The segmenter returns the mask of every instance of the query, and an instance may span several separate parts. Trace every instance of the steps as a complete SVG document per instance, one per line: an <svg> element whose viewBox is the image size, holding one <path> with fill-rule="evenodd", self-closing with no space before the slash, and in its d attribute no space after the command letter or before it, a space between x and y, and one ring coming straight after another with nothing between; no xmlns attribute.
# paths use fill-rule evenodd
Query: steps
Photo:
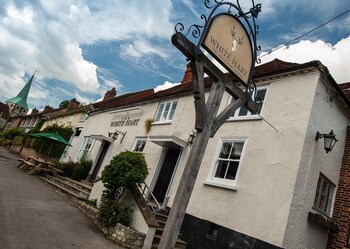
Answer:
<svg viewBox="0 0 350 249"><path fill-rule="evenodd" d="M56 187L62 191L80 200L88 200L88 198L92 189L91 185L85 182L79 182L66 177L59 176L55 177L51 176L41 176L43 177L39 177L48 183Z"/></svg>
<svg viewBox="0 0 350 249"><path fill-rule="evenodd" d="M157 212L155 218L160 226L161 227L156 229L155 235L153 240L151 249L156 249L158 248L161 237L162 236L166 221L167 221L168 215L169 212L166 210L161 210ZM181 238L181 234L179 234L177 239L176 244L174 249L186 249L187 243L184 241L179 238Z"/></svg>

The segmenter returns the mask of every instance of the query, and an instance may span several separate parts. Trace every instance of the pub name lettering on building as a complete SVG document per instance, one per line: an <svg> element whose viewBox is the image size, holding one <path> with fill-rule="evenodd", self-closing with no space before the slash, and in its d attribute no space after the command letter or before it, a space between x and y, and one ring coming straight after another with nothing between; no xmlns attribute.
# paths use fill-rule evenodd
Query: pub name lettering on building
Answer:
<svg viewBox="0 0 350 249"><path fill-rule="evenodd" d="M130 126L134 126L138 125L138 123L140 119L130 119L130 117L124 117L126 118L122 118L122 120L118 121L112 121L110 125L112 127Z"/></svg>

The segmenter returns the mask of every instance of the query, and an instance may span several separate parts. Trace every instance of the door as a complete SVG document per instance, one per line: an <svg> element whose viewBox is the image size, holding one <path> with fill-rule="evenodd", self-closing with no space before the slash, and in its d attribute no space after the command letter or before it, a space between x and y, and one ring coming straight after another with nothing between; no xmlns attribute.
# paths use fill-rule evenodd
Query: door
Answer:
<svg viewBox="0 0 350 249"><path fill-rule="evenodd" d="M99 171L104 158L108 149L110 145L110 143L106 141L104 141L102 147L101 152L96 163L96 165L94 169L91 178L89 179L93 181L96 180L97 175Z"/></svg>
<svg viewBox="0 0 350 249"><path fill-rule="evenodd" d="M181 152L181 148L167 148L167 150L156 182L153 189L153 193L158 202L162 203L163 202L167 192L171 180L178 161L179 156Z"/></svg>

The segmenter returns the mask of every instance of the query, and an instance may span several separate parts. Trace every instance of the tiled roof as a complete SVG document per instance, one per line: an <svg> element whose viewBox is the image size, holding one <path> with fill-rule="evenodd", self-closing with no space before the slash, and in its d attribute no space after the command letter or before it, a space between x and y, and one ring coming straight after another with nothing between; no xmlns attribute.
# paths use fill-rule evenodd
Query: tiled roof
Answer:
<svg viewBox="0 0 350 249"><path fill-rule="evenodd" d="M347 98L350 100L350 82L345 82L347 83L343 83L338 85L339 87Z"/></svg>

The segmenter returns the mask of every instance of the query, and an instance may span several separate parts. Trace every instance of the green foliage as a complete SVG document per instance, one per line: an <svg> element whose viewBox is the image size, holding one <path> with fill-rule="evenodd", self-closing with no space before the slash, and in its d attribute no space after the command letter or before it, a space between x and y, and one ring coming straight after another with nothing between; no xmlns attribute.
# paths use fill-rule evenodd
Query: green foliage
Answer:
<svg viewBox="0 0 350 249"><path fill-rule="evenodd" d="M57 168L63 171L63 175L78 181L81 180L85 180L88 175L88 174L93 162L91 159L83 158L78 162L70 161L62 163L58 161L53 162Z"/></svg>
<svg viewBox="0 0 350 249"><path fill-rule="evenodd" d="M0 145L6 146L15 145L22 145L23 143L23 138L25 135L26 134L24 130L20 128L9 128L0 133Z"/></svg>
<svg viewBox="0 0 350 249"><path fill-rule="evenodd" d="M148 175L148 171L147 164L142 153L127 151L119 154L113 157L109 165L106 166L102 173L101 180L105 185L107 194L116 197L117 191L120 187L128 188L132 188L135 184L143 182Z"/></svg>
<svg viewBox="0 0 350 249"><path fill-rule="evenodd" d="M24 137L22 136L16 136L11 142L12 145L17 146L21 146L23 143Z"/></svg>
<svg viewBox="0 0 350 249"><path fill-rule="evenodd" d="M66 146L67 145L50 140L38 138L39 139L35 139L32 145L33 149L42 154L45 155L56 158L59 158L62 154ZM40 131L43 132L52 132L60 134L67 142L70 138L73 133L73 131L71 127L66 127L60 126L56 124L52 124L54 125L49 126L42 130Z"/></svg>
<svg viewBox="0 0 350 249"><path fill-rule="evenodd" d="M88 175L88 174L93 162L92 160L85 157L83 157L80 161L78 165L73 170L72 174L72 178L75 180L85 180Z"/></svg>
<svg viewBox="0 0 350 249"><path fill-rule="evenodd" d="M113 226L119 223L128 226L132 212L132 206L128 206L120 202L119 200L125 189L129 188L129 189L133 188L135 184L143 182L148 174L147 164L142 153L126 151L114 156L110 162L105 168L102 173L101 179L107 189L103 192L98 219L99 222L102 226L107 227Z"/></svg>
<svg viewBox="0 0 350 249"><path fill-rule="evenodd" d="M131 206L126 205L122 203L117 200L106 199L102 199L100 210L98 217L98 221L102 227L110 227L114 226L118 223L128 226L130 222L130 218L133 211Z"/></svg>
<svg viewBox="0 0 350 249"><path fill-rule="evenodd" d="M19 128L7 128L9 129L5 129L2 133L3 136L7 139L12 140L17 136L23 136L21 137L25 136L25 131L23 129Z"/></svg>
<svg viewBox="0 0 350 249"><path fill-rule="evenodd" d="M70 102L69 100L65 100L63 101L59 104L59 108L67 108Z"/></svg>
<svg viewBox="0 0 350 249"><path fill-rule="evenodd" d="M79 163L77 162L70 161L63 163L57 162L59 161L55 161L53 162L57 168L63 171L63 175L71 178L75 169L75 168L79 167Z"/></svg>

